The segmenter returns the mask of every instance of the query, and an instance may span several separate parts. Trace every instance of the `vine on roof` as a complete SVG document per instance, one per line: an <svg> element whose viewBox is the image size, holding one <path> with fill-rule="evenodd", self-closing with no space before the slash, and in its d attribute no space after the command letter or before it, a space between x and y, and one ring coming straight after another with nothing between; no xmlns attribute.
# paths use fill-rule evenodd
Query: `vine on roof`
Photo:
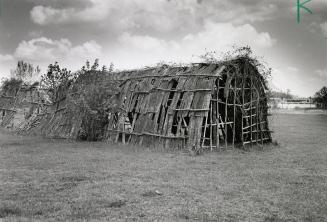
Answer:
<svg viewBox="0 0 327 222"><path fill-rule="evenodd" d="M250 46L245 46L239 47L233 46L233 49L224 53L219 54L218 55L216 51L211 51L207 52L203 55L200 56L200 58L203 62L210 63L214 63L218 64L225 63L233 63L233 61L236 61L240 59L244 59L248 60L250 64L257 68L259 73L261 74L265 81L267 81L271 78L272 70L265 61L261 58L254 55L253 51Z"/></svg>

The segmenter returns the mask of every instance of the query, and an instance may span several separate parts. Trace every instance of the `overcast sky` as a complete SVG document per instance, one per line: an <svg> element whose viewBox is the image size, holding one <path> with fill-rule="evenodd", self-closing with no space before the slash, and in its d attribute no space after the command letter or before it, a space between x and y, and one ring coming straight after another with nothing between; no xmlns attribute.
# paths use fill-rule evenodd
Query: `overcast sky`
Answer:
<svg viewBox="0 0 327 222"><path fill-rule="evenodd" d="M290 89L294 93L300 96L311 96L324 85L327 85L327 0L313 0L305 5L312 10L314 14L309 14L303 11L300 25L296 20L296 0L0 0L1 4L0 29L0 77L9 76L9 70L14 67L17 60L24 60L43 67L43 72L48 64L57 61L64 66L72 70L80 68L87 59L92 60L99 58L101 64L109 65L112 61L117 69L136 68L153 65L161 61L172 62L198 62L198 56L208 51L224 52L234 45L240 46L249 44L254 50L256 55L264 58L273 69L272 86L282 90Z"/></svg>

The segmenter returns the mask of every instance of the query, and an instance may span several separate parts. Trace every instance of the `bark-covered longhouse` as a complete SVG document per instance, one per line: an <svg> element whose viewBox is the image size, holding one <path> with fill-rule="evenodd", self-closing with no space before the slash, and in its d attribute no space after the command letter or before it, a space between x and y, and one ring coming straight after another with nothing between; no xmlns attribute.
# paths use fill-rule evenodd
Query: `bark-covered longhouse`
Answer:
<svg viewBox="0 0 327 222"><path fill-rule="evenodd" d="M62 87L56 94L55 100L49 103L43 89L23 87L9 92L3 92L0 101L1 118L0 122L3 127L11 127L21 132L40 134L50 137L73 139L80 138L86 125L90 126L89 122L85 123L86 115L91 114L96 116L98 111L90 112L78 112L76 108L78 101L84 100L83 95L80 91L85 91L90 83L97 84L108 91L103 109L105 113L105 121L97 119L93 124L97 131L97 139L126 143L174 148L205 149L219 149L225 147L243 146L247 144L261 144L272 141L267 117L268 111L265 80L256 67L246 57L237 59L218 63L201 63L188 66L170 66L166 65L138 70L116 72L112 73L90 73L81 77L71 87ZM87 108L92 110L92 106Z"/></svg>

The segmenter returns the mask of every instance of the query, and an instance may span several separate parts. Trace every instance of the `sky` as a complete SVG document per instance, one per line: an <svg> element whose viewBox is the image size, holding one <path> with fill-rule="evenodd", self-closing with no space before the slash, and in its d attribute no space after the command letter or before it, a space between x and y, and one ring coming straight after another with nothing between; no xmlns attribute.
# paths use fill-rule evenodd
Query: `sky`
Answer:
<svg viewBox="0 0 327 222"><path fill-rule="evenodd" d="M198 62L201 55L214 50L219 54L228 51L234 46L250 46L256 55L267 63L273 70L270 84L273 89L286 91L288 89L294 94L303 97L310 97L323 86L327 86L327 0L312 0L304 5L311 10L312 14L307 13L302 7L300 24L297 20L297 0L0 0L1 9L0 20L0 78L9 78L10 70L14 68L18 60L22 60L41 66L43 74L49 64L58 61L60 65L74 71L82 67L86 60L94 61L96 57L100 59L100 64L109 66L112 62L116 69L123 70L151 66L161 62L182 63Z"/></svg>

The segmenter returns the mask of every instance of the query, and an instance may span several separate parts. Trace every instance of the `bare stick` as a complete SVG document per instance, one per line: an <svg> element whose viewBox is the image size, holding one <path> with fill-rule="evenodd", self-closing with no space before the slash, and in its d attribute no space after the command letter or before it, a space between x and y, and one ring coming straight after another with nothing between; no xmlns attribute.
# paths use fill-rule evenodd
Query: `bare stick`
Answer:
<svg viewBox="0 0 327 222"><path fill-rule="evenodd" d="M227 119L228 113L227 115L228 109L228 103L229 91L226 96L225 112L225 123L227 123ZM227 144L228 130L228 126L229 125L225 124L225 149L227 149Z"/></svg>
<svg viewBox="0 0 327 222"><path fill-rule="evenodd" d="M203 135L202 139L203 138L201 146L201 149L204 145L206 137L206 133L207 125L208 118L209 117L205 116L205 125Z"/></svg>
<svg viewBox="0 0 327 222"><path fill-rule="evenodd" d="M252 96L253 90L252 86L253 88L252 83L252 77L251 75L250 84L250 89L251 87L250 94L250 102L251 100L250 107L250 127L251 125L250 130L251 145L252 147L252 142L253 138L252 131L253 120L252 113L253 109L252 111L252 98L253 100Z"/></svg>
<svg viewBox="0 0 327 222"><path fill-rule="evenodd" d="M212 127L212 123L213 117L212 119L213 110L212 106L213 104L214 103L210 102L210 114L209 112L210 116L210 149L212 152L212 144L213 146L212 141L212 131L213 131Z"/></svg>
<svg viewBox="0 0 327 222"><path fill-rule="evenodd" d="M241 137L243 149L244 149L244 128L243 130L244 126L244 117L243 119L244 115L244 108L245 98L244 100L245 93L244 91L246 79L245 74L245 70L243 70L242 86L242 118L241 122L242 120L241 125L242 123L241 129L242 139Z"/></svg>
<svg viewBox="0 0 327 222"><path fill-rule="evenodd" d="M220 122L219 117L220 119L219 106L219 102L218 104L219 96L219 88L220 80L218 77L217 86L217 95L216 110L217 114L216 112L217 124L217 138L216 145L217 149L220 149Z"/></svg>
<svg viewBox="0 0 327 222"><path fill-rule="evenodd" d="M234 148L235 145L235 128L236 120L235 122L236 116L235 118L236 112L236 89L237 81L237 77L235 74L234 85L234 93L233 91L234 95L233 104L234 104L233 111L233 139L232 146L234 150L235 146Z"/></svg>

